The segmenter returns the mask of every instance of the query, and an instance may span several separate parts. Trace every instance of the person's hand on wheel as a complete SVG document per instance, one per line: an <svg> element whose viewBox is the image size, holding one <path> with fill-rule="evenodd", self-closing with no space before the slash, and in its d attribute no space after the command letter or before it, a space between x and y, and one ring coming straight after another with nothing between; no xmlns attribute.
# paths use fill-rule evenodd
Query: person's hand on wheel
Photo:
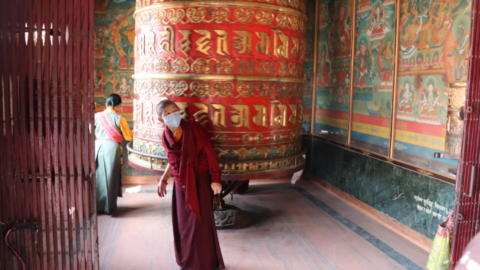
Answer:
<svg viewBox="0 0 480 270"><path fill-rule="evenodd" d="M203 126L208 122L208 114L203 111L199 111L193 115L196 121L197 122Z"/></svg>

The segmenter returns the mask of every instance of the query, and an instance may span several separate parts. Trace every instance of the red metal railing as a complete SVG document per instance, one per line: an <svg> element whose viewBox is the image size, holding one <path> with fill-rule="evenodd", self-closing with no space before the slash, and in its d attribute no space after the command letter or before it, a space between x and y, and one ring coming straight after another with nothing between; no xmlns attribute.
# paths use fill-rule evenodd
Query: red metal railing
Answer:
<svg viewBox="0 0 480 270"><path fill-rule="evenodd" d="M458 261L461 257L466 246L469 242L479 230L480 210L479 204L480 196L480 135L480 92L477 88L480 82L480 76L478 76L480 69L480 26L479 1L475 0L473 3L471 23L471 32L468 79L465 107L465 114L462 152L458 167L458 180L456 184L456 212L453 241L450 268L453 269Z"/></svg>
<svg viewBox="0 0 480 270"><path fill-rule="evenodd" d="M2 124L0 131L0 238L4 240L6 232L12 228L9 239L24 261L27 269L99 269L98 256L94 148L94 135L89 133L89 125L94 119L93 73L94 0L12 0L0 2L0 117ZM2 241L0 245L0 269L19 269L20 263ZM32 230L17 224L38 224L38 234Z"/></svg>

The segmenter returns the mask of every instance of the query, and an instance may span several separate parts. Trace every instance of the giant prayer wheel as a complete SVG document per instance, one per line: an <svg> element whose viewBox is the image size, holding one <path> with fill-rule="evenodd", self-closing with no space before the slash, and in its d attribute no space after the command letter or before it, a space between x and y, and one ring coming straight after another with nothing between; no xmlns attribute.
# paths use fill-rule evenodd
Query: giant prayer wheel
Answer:
<svg viewBox="0 0 480 270"><path fill-rule="evenodd" d="M135 168L155 174L161 174L167 164L166 153L161 144L161 137L164 127L157 119L155 109L157 103L163 99L170 99L178 104L188 118L194 117L211 133L211 142L219 157L225 180L242 180L283 175L301 170L305 164L301 142L301 127L303 115L302 96L304 80L305 31L307 23L306 10L306 0L262 0L212 1L138 0L135 15L135 105L134 121L136 130L133 145L129 145L129 164Z"/></svg>

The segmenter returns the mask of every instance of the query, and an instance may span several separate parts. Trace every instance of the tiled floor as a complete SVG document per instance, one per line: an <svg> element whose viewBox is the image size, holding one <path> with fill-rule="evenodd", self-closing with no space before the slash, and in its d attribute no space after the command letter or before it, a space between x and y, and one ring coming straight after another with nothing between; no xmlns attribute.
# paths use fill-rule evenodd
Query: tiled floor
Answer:
<svg viewBox="0 0 480 270"><path fill-rule="evenodd" d="M274 269L382 269L424 269L428 258L428 253L354 208L342 200L311 182L300 182L295 185L285 184L274 185L265 183L252 185L247 194L234 196L234 200L226 202L236 205L255 217L256 222L248 227L237 230L219 231L220 243L227 270ZM154 193L155 185L142 186L142 192L134 194L124 194L124 198L119 198L119 207L113 216L99 215L100 261L101 269L162 269L179 269L175 262L170 214L171 210L171 193L165 198L161 199Z"/></svg>

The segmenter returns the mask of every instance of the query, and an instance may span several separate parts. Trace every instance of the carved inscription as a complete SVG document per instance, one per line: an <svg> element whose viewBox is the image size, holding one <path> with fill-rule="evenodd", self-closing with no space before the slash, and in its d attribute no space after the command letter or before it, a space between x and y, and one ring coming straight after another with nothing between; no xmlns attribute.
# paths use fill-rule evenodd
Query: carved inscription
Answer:
<svg viewBox="0 0 480 270"><path fill-rule="evenodd" d="M175 31L173 27L171 26L164 26L164 31L162 31L158 32L164 37L159 41L160 47L159 53L160 52L165 52L169 54L175 54Z"/></svg>
<svg viewBox="0 0 480 270"><path fill-rule="evenodd" d="M188 55L188 51L192 48L190 46L191 42L189 38L192 33L192 31L190 30L179 30L179 31L183 36L183 37L180 41L180 45L179 50L186 55Z"/></svg>
<svg viewBox="0 0 480 270"><path fill-rule="evenodd" d="M257 104L252 105L238 104L229 105L217 104L211 104L207 105L202 103L193 103L200 111L194 114L198 121L204 124L208 121L205 115L209 115L214 126L220 128L226 128L230 126L238 128L252 128L251 122L257 126L277 128L284 128L288 126L288 123L295 125L303 120L297 118L299 117L299 106L296 104L284 104L277 100L272 100L269 105Z"/></svg>
<svg viewBox="0 0 480 270"><path fill-rule="evenodd" d="M221 56L231 56L230 44L232 44L234 52L241 55L245 54L254 55L254 48L257 53L271 57L286 59L294 58L303 61L305 52L305 41L302 39L284 34L282 30L272 29L271 32L255 32L255 42L251 31L235 30L231 34L226 30L217 29L211 30L201 29L193 30L178 30L178 34L172 26L165 25L162 30L155 32L147 32L138 35L136 45L139 58L151 57L159 53L164 53L174 55L177 50L181 52L186 56L189 56L189 52L192 48L192 43L195 44L194 49L199 52L210 57L212 51ZM200 35L196 40L192 40L192 31ZM271 46L271 40L273 37L273 46Z"/></svg>
<svg viewBox="0 0 480 270"><path fill-rule="evenodd" d="M211 32L207 30L193 30L197 33L203 36L196 41L197 47L197 49L196 50L206 55L210 55L210 53L208 53L208 51L211 47L209 44L211 40Z"/></svg>

